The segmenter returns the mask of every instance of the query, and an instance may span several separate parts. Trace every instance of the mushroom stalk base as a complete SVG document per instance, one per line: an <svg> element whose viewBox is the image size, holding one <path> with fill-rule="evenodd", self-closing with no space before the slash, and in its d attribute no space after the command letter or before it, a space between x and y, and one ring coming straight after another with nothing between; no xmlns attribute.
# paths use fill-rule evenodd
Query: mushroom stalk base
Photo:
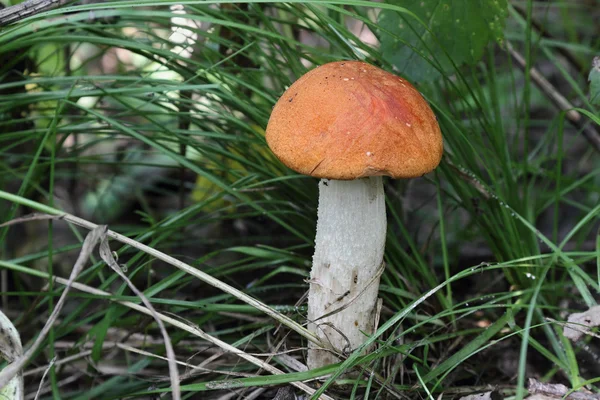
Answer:
<svg viewBox="0 0 600 400"><path fill-rule="evenodd" d="M308 329L316 334L328 351L311 344L308 354L308 367L312 369L341 361L334 353L342 354L351 352L359 346L374 332L376 320L376 307L380 276L382 271L386 231L385 199L381 177L370 177L350 181L322 180L319 184L319 199L317 228L308 300Z"/></svg>

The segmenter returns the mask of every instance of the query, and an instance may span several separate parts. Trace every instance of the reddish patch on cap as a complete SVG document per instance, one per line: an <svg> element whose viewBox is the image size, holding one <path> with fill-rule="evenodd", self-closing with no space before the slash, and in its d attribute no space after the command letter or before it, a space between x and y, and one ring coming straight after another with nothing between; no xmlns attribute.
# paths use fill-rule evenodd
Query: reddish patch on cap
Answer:
<svg viewBox="0 0 600 400"><path fill-rule="evenodd" d="M399 77L364 62L346 61L326 64L314 69L303 76L290 87L274 107L266 132L266 138L270 148L283 163L300 173L322 178L337 179L354 179L367 176L385 175L397 178L417 177L429 172L439 164L443 150L442 137L436 118L428 104L414 87ZM295 94L292 102L288 101L291 93Z"/></svg>

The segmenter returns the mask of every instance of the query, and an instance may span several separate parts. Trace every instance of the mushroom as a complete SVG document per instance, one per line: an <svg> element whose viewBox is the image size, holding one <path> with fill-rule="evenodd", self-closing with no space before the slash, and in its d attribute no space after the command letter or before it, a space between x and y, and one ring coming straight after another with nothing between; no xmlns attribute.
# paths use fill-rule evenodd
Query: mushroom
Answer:
<svg viewBox="0 0 600 400"><path fill-rule="evenodd" d="M300 173L320 178L317 228L308 299L308 329L319 337L323 346L310 345L308 356L308 367L315 368L338 362L341 356L359 347L376 328L379 280L384 266L383 260L386 232L385 200L382 177L403 178L419 177L433 170L440 162L443 150L442 136L434 113L419 92L404 79L363 62L342 61L329 63L311 70L288 88L275 105L266 130L266 140L273 153L288 167Z"/></svg>

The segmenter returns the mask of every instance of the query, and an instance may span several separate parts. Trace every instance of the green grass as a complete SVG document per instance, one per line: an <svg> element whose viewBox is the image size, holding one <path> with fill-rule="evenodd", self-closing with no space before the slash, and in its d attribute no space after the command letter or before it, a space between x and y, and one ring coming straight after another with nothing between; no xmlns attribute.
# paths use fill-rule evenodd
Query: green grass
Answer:
<svg viewBox="0 0 600 400"><path fill-rule="evenodd" d="M552 320L566 321L566 314L596 305L600 288L600 167L598 153L509 56L507 42L525 57L528 66L537 67L598 131L600 115L589 99L587 75L600 46L592 21L594 8L584 3L555 0L547 3L520 1L510 3L504 44L489 42L481 59L472 65L453 65L452 70L418 84L437 115L445 140L445 157L436 172L414 181L386 181L388 214L387 263L380 292L384 305L378 332L369 339L378 350L364 357L358 349L340 364L316 371L299 371L310 335L304 331L305 304L296 304L306 290L315 229L317 182L287 169L269 152L263 136L271 108L288 85L308 70L307 65L357 57L391 71L393 67L379 47L366 44L347 27L348 21L361 21L378 36L395 33L378 31L374 7L397 11L410 21L411 14L393 4L360 1L268 2L190 2L179 15L168 7L182 3L117 1L60 8L0 29L0 214L3 222L31 212L69 213L105 225L133 241L110 241L129 277L162 315L179 361L205 369L182 380L182 398L217 398L228 393L274 396L273 388L300 381L333 398L437 397L441 394L498 384L506 394L522 399L527 378L535 374L548 382L599 390L593 369L583 362L592 342L570 343ZM46 366L55 355L58 362L50 371L42 398L134 398L169 391L168 368L157 325L128 287L95 255L68 294L67 308L25 371ZM3 310L10 311L27 347L41 329L64 287L56 277L67 278L87 230L63 221L32 221L0 228ZM197 35L188 58L172 40L174 26ZM505 370L487 360L506 356L517 364L516 370ZM42 373L26 375L26 393L36 391ZM237 292L266 304L274 320ZM178 258L185 266L148 253L148 248ZM431 53L433 66L445 65L448 54ZM60 363L60 359L92 350L78 362ZM565 63L564 50L587 69ZM542 37L533 22L544 25L553 38ZM353 367L357 378L342 375ZM173 19L184 16L192 27ZM322 386L310 381L324 376ZM113 376L106 366L121 372Z"/></svg>

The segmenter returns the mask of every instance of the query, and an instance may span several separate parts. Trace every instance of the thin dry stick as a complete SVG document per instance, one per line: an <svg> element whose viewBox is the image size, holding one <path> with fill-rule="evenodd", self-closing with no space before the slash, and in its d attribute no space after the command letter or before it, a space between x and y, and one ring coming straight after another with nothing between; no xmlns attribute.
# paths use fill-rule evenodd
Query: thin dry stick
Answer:
<svg viewBox="0 0 600 400"><path fill-rule="evenodd" d="M176 362L176 358L169 335L168 334L164 325L158 316L155 309L147 298L136 287L123 272L111 253L107 238L103 234L101 241L99 250L100 256L127 284L134 293L140 298L142 302L150 312L152 316L156 321L165 342L165 347L167 355L169 368L172 394L174 400L179 400L181 397L179 379L179 374Z"/></svg>
<svg viewBox="0 0 600 400"><path fill-rule="evenodd" d="M90 350L86 350L82 352L77 354L76 354L60 359L54 360L52 365L59 366L63 364L67 364L71 362L91 355L92 351ZM51 366L51 364L46 365L32 369L23 373L24 378L26 376L38 374L41 372L45 373Z"/></svg>
<svg viewBox="0 0 600 400"><path fill-rule="evenodd" d="M44 382L47 375L50 370L54 365L57 358L53 358L48 365L43 374L38 386L38 389L35 395L34 400L38 399L41 393L43 386L43 382Z"/></svg>
<svg viewBox="0 0 600 400"><path fill-rule="evenodd" d="M2 26L17 22L27 17L43 12L60 5L67 3L69 1L63 0L27 0L19 4L0 10L0 26Z"/></svg>
<svg viewBox="0 0 600 400"><path fill-rule="evenodd" d="M183 271L241 300L268 315L317 345L322 345L318 338L308 330L285 315L278 312L265 304L233 287L199 270L168 255L136 241L113 231L107 230L105 235L146 253L154 257L174 266ZM56 213L53 217L50 213L49 219L61 219L87 229L95 229L98 225L67 213L61 214L56 209ZM35 213L7 222L6 224L20 223L29 221L42 219L45 214Z"/></svg>
<svg viewBox="0 0 600 400"><path fill-rule="evenodd" d="M320 346L322 345L319 339L309 331L293 320L256 299L233 287L191 266L168 255L134 240L113 231L107 230L106 235L111 238L142 251L175 267L229 294L263 312L296 332L308 340ZM60 215L64 220L87 229L95 229L97 225L88 221L70 214L65 213Z"/></svg>
<svg viewBox="0 0 600 400"><path fill-rule="evenodd" d="M10 380L20 372L42 343L55 321L66 300L67 295L76 278L87 262L93 250L105 231L106 226L97 226L89 232L85 239L80 253L77 259L69 278L65 283L66 286L57 303L51 315L31 347L18 359L3 369L0 373L0 388L6 386Z"/></svg>
<svg viewBox="0 0 600 400"><path fill-rule="evenodd" d="M197 372L210 373L217 373L226 375L230 375L236 377L254 377L257 375L248 373L223 371L206 368L199 367L185 362L180 361L176 361L176 363L185 367L193 370ZM139 354L147 357L151 357L167 361L167 358L147 351L143 350L121 343L117 343L116 347L126 351ZM193 376L193 373L188 373L188 376Z"/></svg>
<svg viewBox="0 0 600 400"><path fill-rule="evenodd" d="M269 307L265 304L226 284L211 276L159 251L112 231L108 230L104 233L110 237L174 266L231 295L262 311L276 320L305 337L310 341L318 345L322 345L318 338L306 329L286 316ZM284 374L280 370L261 360L235 348L227 343L208 335L197 327L192 327L177 320L159 313L161 320L202 338L220 347L225 350L237 355L258 366L274 374ZM47 214L58 215L66 221L85 228L95 230L99 225L49 207L43 207ZM72 287L90 293L102 296L110 296L110 294L72 281ZM117 301L118 303L151 316L149 309L134 303L123 301ZM293 382L292 384L309 394L313 394L315 390L300 382ZM15 201L15 197L4 191L0 191L3 198ZM333 400L328 395L322 394L318 399ZM56 282L65 284L69 282L62 278L56 278Z"/></svg>
<svg viewBox="0 0 600 400"><path fill-rule="evenodd" d="M104 339L102 347L104 349L111 349L117 346L117 343L129 344L129 345L148 348L147 347L155 346L163 344L162 339L156 338L151 336L138 333L132 333L121 339L126 341ZM83 349L89 349L93 347L95 343L91 341L82 343L71 341L63 341L59 340L54 343L55 348L60 349L71 350L76 347ZM177 343L183 347L196 347L209 346L211 345L203 341L191 340L184 340ZM149 340L145 341L143 339L135 339L139 336L147 336ZM89 329L84 331L81 327L77 332L88 332ZM210 352L210 349L206 349L205 352ZM61 362L64 359L60 359L57 363Z"/></svg>
<svg viewBox="0 0 600 400"><path fill-rule="evenodd" d="M531 67L530 72L531 79L542 92L562 111L564 111L567 118L577 129L581 130L584 136L596 151L600 152L600 135L596 129L591 125L586 123L583 117L578 111L574 110L575 106L568 101L565 97L561 95L555 87L547 80L543 76L537 69ZM526 62L523 56L513 48L510 43L506 43L507 48L513 58L523 71L526 67Z"/></svg>
<svg viewBox="0 0 600 400"><path fill-rule="evenodd" d="M197 326L192 326L173 318L157 312L157 315L162 321L167 323L210 342L227 352L234 354L273 374L283 374L283 372L275 367L224 342L219 339L207 334ZM112 294L77 282L72 282L71 287L86 293L106 297L110 300L129 308L150 316L152 315L150 311L143 306L127 301L115 300L111 298ZM291 384L297 387L311 396L316 391L314 389L301 382L292 382ZM60 284L66 285L70 282L63 278L56 277L55 281ZM329 395L321 395L318 399L327 400L333 400Z"/></svg>
<svg viewBox="0 0 600 400"><path fill-rule="evenodd" d="M33 213L24 216L12 219L4 223L0 224L0 228L7 227L5 226L10 226L27 222L43 220L60 220L62 217L59 215L51 215L43 213Z"/></svg>

